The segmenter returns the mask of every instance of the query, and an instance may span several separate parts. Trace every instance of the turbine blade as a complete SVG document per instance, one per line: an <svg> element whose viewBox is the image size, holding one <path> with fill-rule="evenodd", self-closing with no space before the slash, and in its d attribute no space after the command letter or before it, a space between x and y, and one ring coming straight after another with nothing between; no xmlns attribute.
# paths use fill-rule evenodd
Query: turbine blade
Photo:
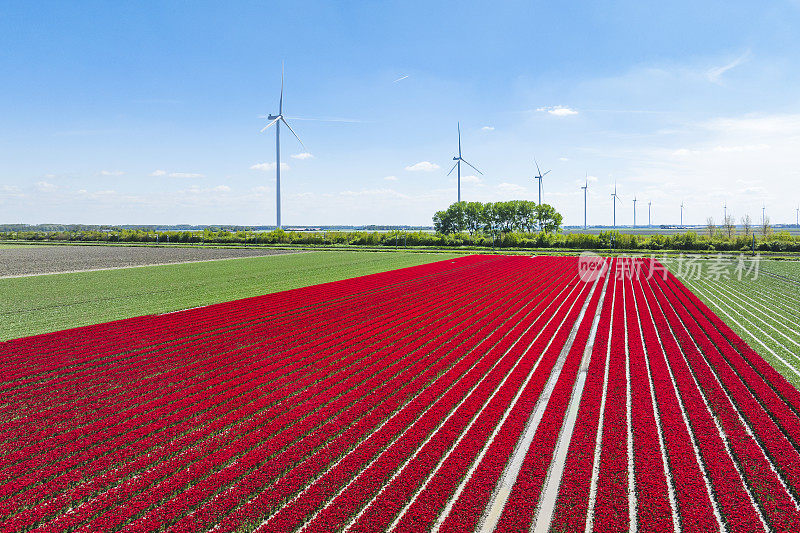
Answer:
<svg viewBox="0 0 800 533"><path fill-rule="evenodd" d="M301 141L299 137L294 131L285 119L281 116L280 119L293 134L301 145L305 151L306 150L307 150L302 141Z"/></svg>
<svg viewBox="0 0 800 533"><path fill-rule="evenodd" d="M450 170L447 175L448 176L452 173L453 169L454 171L457 165L458 165L458 161L456 161L456 162Z"/></svg>
<svg viewBox="0 0 800 533"><path fill-rule="evenodd" d="M280 120L280 117L275 119L259 131L262 132L263 132L269 128L273 125L279 120Z"/></svg>
<svg viewBox="0 0 800 533"><path fill-rule="evenodd" d="M537 163L535 156L534 159L534 160L537 170L537 176L540 177L541 177L541 172L538 165L538 161Z"/></svg>
<svg viewBox="0 0 800 533"><path fill-rule="evenodd" d="M282 101L283 97L284 81L284 63L282 62L281 84L280 98L279 103L279 115L282 115Z"/></svg>
<svg viewBox="0 0 800 533"><path fill-rule="evenodd" d="M483 173L474 166L465 160L463 159L461 159L464 163L468 165L478 172L479 174L483 175Z"/></svg>
<svg viewBox="0 0 800 533"><path fill-rule="evenodd" d="M460 123L459 121L457 125L458 127L458 143L459 157L461 157L461 144L460 127Z"/></svg>
<svg viewBox="0 0 800 533"><path fill-rule="evenodd" d="M551 172L551 170L546 171L544 174L541 175L544 176Z"/></svg>

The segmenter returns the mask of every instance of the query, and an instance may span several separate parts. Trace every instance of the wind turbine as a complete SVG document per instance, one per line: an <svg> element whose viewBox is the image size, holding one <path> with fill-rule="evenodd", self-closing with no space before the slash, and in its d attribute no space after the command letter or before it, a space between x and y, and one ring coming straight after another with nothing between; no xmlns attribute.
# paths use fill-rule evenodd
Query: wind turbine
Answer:
<svg viewBox="0 0 800 533"><path fill-rule="evenodd" d="M762 204L762 226L765 222L765 204Z"/></svg>
<svg viewBox="0 0 800 533"><path fill-rule="evenodd" d="M588 172L587 174L585 183L586 184L580 188L584 190L584 229L587 229L587 203L588 181Z"/></svg>
<svg viewBox="0 0 800 533"><path fill-rule="evenodd" d="M612 193L613 215L613 224L614 230L616 227L616 201L620 201L617 192L617 186L615 181L615 184L614 193Z"/></svg>
<svg viewBox="0 0 800 533"><path fill-rule="evenodd" d="M276 130L276 212L276 228L281 229L281 203L280 180L280 123L283 122L296 138L305 151L306 147L288 123L283 115L282 108L283 93L284 77L283 66L282 64L281 83L281 89L279 103L279 113L276 115L269 114L267 117L271 122L261 129L262 133L275 124Z"/></svg>
<svg viewBox="0 0 800 533"><path fill-rule="evenodd" d="M637 200L636 195L633 200L633 227L635 230L636 226L636 204Z"/></svg>
<svg viewBox="0 0 800 533"><path fill-rule="evenodd" d="M796 224L799 228L800 226L800 205L796 210Z"/></svg>
<svg viewBox="0 0 800 533"><path fill-rule="evenodd" d="M542 173L539 168L538 163L534 156L534 161L537 168L537 175L533 178L539 180L538 187L538 203L541 207L542 203L542 180L544 176L551 172L551 170L547 170L546 172Z"/></svg>
<svg viewBox="0 0 800 533"><path fill-rule="evenodd" d="M648 204L648 227L652 227L651 218L651 209L652 201L649 201Z"/></svg>
<svg viewBox="0 0 800 533"><path fill-rule="evenodd" d="M542 181L544 176L551 172L551 170L547 170L546 172L542 173L539 167L535 157L534 156L534 160L537 170L537 175L533 177L539 180L538 187L538 204L541 208L542 202ZM540 213L539 220L540 232L542 229L541 212Z"/></svg>
<svg viewBox="0 0 800 533"><path fill-rule="evenodd" d="M452 158L456 162L450 170L447 175L448 177L452 172L453 170L457 168L458 184L458 202L461 203L461 170L460 166L462 162L469 166L482 175L484 174L471 164L462 158L461 144L460 127L460 121L458 124L458 156Z"/></svg>
<svg viewBox="0 0 800 533"><path fill-rule="evenodd" d="M680 223L681 228L683 228L683 215L684 205L683 200L680 207L681 208Z"/></svg>
<svg viewBox="0 0 800 533"><path fill-rule="evenodd" d="M727 221L727 202L725 202L724 205L724 214L723 223L724 225Z"/></svg>

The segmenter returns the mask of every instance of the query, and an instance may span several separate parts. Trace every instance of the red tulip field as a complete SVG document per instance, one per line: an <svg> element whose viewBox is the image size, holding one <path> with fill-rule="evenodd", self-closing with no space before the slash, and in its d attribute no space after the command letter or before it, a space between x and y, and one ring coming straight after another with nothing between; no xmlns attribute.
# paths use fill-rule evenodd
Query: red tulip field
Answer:
<svg viewBox="0 0 800 533"><path fill-rule="evenodd" d="M0 531L213 531L217 532L422 531L800 531L800 393L659 263L648 259L599 259L591 276L579 258L476 255L162 315L140 317L0 343Z"/></svg>

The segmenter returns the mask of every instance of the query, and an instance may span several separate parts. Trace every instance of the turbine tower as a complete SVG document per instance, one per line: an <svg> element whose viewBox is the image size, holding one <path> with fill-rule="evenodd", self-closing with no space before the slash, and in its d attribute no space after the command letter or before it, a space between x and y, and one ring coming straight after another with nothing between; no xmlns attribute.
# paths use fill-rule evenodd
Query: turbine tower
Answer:
<svg viewBox="0 0 800 533"><path fill-rule="evenodd" d="M652 227L651 218L651 209L652 201L649 201L648 204L648 227Z"/></svg>
<svg viewBox="0 0 800 533"><path fill-rule="evenodd" d="M800 206L798 206L798 208L796 210L796 224L799 228L800 226Z"/></svg>
<svg viewBox="0 0 800 533"><path fill-rule="evenodd" d="M684 205L683 200L680 207L681 211L680 220L680 227L683 228L683 215Z"/></svg>
<svg viewBox="0 0 800 533"><path fill-rule="evenodd" d="M484 174L471 164L462 158L461 144L460 127L460 121L458 124L458 156L453 157L453 160L457 162L454 165L450 170L447 175L448 177L452 172L453 170L457 168L458 184L458 202L461 203L461 170L460 166L462 162L469 166L482 175Z"/></svg>
<svg viewBox="0 0 800 533"><path fill-rule="evenodd" d="M617 186L615 182L614 194L613 192L612 194L613 214L613 226L615 230L616 228L616 201L620 201L617 192Z"/></svg>
<svg viewBox="0 0 800 533"><path fill-rule="evenodd" d="M281 203L280 180L280 123L283 122L285 126L289 129L296 138L305 151L306 147L288 123L283 115L282 108L283 93L284 77L283 66L282 64L281 83L281 87L279 103L279 113L276 115L269 114L267 117L271 122L261 129L262 133L275 124L276 140L276 228L281 229Z"/></svg>
<svg viewBox="0 0 800 533"><path fill-rule="evenodd" d="M586 177L585 185L580 188L584 190L584 229L587 229L587 202L588 180L588 173Z"/></svg>
<svg viewBox="0 0 800 533"><path fill-rule="evenodd" d="M635 230L636 226L636 204L637 200L636 195L633 200L633 227Z"/></svg>
<svg viewBox="0 0 800 533"><path fill-rule="evenodd" d="M762 226L765 222L765 204L762 204Z"/></svg>
<svg viewBox="0 0 800 533"><path fill-rule="evenodd" d="M724 214L723 223L724 225L727 221L727 202L725 202L724 205Z"/></svg>

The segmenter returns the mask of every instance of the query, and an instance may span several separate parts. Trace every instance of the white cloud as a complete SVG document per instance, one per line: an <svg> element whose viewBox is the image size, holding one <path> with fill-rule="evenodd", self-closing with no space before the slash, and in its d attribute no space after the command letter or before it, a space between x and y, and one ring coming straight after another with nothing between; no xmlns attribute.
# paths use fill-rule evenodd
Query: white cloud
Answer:
<svg viewBox="0 0 800 533"><path fill-rule="evenodd" d="M249 167L251 170L255 170L264 171L264 172L276 169L276 165L275 161L270 163L258 163L253 165ZM288 164L281 162L281 170L289 170L290 168Z"/></svg>
<svg viewBox="0 0 800 533"><path fill-rule="evenodd" d="M721 66L712 68L707 71L706 75L709 81L716 83L720 81L721 76L730 70L748 61L753 56L749 49L743 53L743 54L726 64Z"/></svg>
<svg viewBox="0 0 800 533"><path fill-rule="evenodd" d="M410 171L421 171L430 172L436 170L440 168L440 166L434 163L427 161L422 161L412 165L405 167L405 170Z"/></svg>
<svg viewBox="0 0 800 533"><path fill-rule="evenodd" d="M56 191L59 187L57 185L44 181L38 181L35 186L38 191L47 193Z"/></svg>
<svg viewBox="0 0 800 533"><path fill-rule="evenodd" d="M175 172L171 172L173 173L169 173L169 177L176 178L187 178L192 179L197 178L201 178L205 177L203 174L195 173Z"/></svg>
<svg viewBox="0 0 800 533"><path fill-rule="evenodd" d="M488 132L490 131L494 131L495 129L495 127L491 126L483 126L481 129Z"/></svg>
<svg viewBox="0 0 800 533"><path fill-rule="evenodd" d="M398 179L396 176L392 175L382 178L386 181L397 181Z"/></svg>
<svg viewBox="0 0 800 533"><path fill-rule="evenodd" d="M257 194L261 194L269 192L272 192L273 188L266 186L256 186L251 189L252 192Z"/></svg>
<svg viewBox="0 0 800 533"><path fill-rule="evenodd" d="M158 177L167 175L167 172L164 170L159 169L154 171L153 171L150 175L154 177Z"/></svg>
<svg viewBox="0 0 800 533"><path fill-rule="evenodd" d="M570 161L569 160L569 159L565 157L559 157L558 160L564 162Z"/></svg>
<svg viewBox="0 0 800 533"><path fill-rule="evenodd" d="M314 157L311 153L307 152L303 152L303 153L294 154L290 156L291 158L300 160L304 160L314 158Z"/></svg>
<svg viewBox="0 0 800 533"><path fill-rule="evenodd" d="M468 175L466 176L462 176L461 179L462 182L467 183L480 184L483 180L479 176L475 175Z"/></svg>
<svg viewBox="0 0 800 533"><path fill-rule="evenodd" d="M120 176L124 174L124 172L123 171L115 170L101 170L99 175L106 176Z"/></svg>
<svg viewBox="0 0 800 533"><path fill-rule="evenodd" d="M596 182L600 179L597 177L592 175L588 175L585 179L589 182Z"/></svg>
<svg viewBox="0 0 800 533"><path fill-rule="evenodd" d="M392 189L384 188L378 188L374 189L366 189L355 191L349 190L339 192L340 196L349 197L366 197L389 198L397 198L408 199L408 196Z"/></svg>
<svg viewBox="0 0 800 533"><path fill-rule="evenodd" d="M498 190L503 193L521 193L527 190L526 188L517 184L504 182L497 186Z"/></svg>
<svg viewBox="0 0 800 533"><path fill-rule="evenodd" d="M578 115L578 111L568 107L559 105L557 106L547 107L543 107L537 108L537 111L542 112L546 112L552 115L562 117L574 115Z"/></svg>
<svg viewBox="0 0 800 533"><path fill-rule="evenodd" d="M214 187L205 188L201 188L193 186L183 191L192 194L198 194L221 193L230 192L231 188L226 185L218 185Z"/></svg>

